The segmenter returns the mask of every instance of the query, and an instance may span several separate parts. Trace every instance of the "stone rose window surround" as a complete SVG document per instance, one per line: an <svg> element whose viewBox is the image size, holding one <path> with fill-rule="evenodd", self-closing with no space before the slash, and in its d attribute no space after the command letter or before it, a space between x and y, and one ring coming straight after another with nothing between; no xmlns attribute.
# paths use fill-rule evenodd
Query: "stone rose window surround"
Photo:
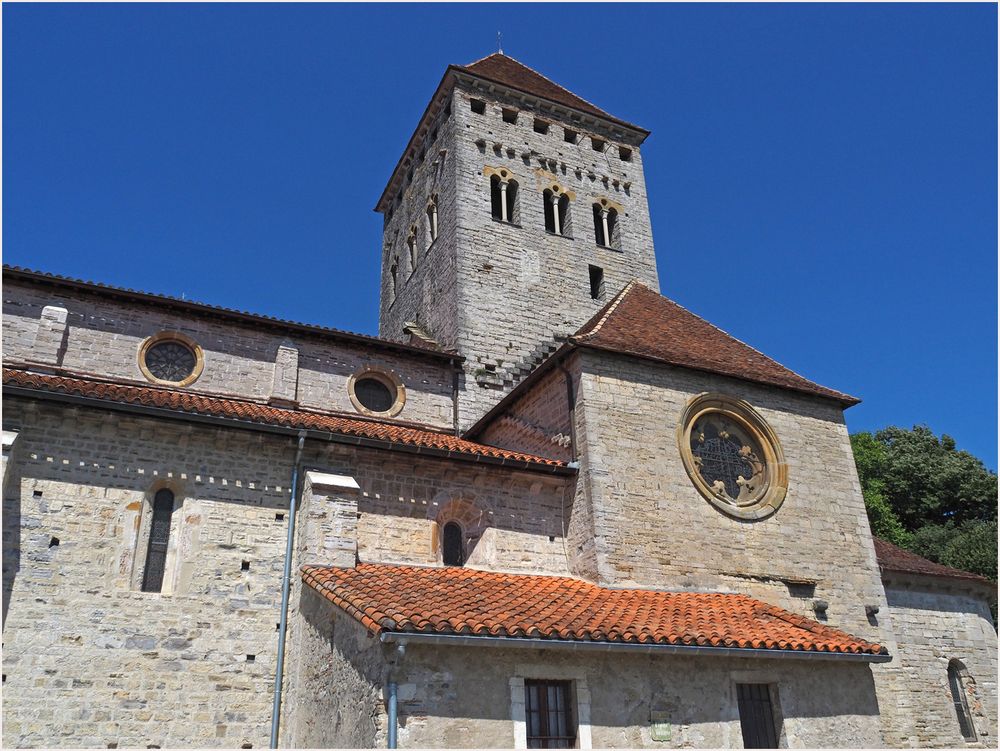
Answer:
<svg viewBox="0 0 1000 751"><path fill-rule="evenodd" d="M143 340L139 348L138 357L138 365L144 377L152 383L179 387L190 385L201 375L204 367L204 354L202 349L191 337L176 331L162 331Z"/></svg>
<svg viewBox="0 0 1000 751"><path fill-rule="evenodd" d="M746 520L763 519L773 514L783 503L787 490L787 467L777 436L764 419L745 401L719 394L706 393L694 397L686 406L678 426L678 444L685 469L696 488L712 505L727 515Z"/></svg>
<svg viewBox="0 0 1000 751"><path fill-rule="evenodd" d="M381 417L394 417L403 409L406 398L405 388L401 380L393 372L370 368L363 368L351 377L348 384L348 389L351 402L358 412L365 415Z"/></svg>

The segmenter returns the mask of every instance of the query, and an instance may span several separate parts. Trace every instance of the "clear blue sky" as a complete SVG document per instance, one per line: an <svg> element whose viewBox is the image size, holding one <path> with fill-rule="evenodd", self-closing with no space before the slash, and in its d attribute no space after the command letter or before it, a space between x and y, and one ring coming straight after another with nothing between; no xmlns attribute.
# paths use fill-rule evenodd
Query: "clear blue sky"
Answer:
<svg viewBox="0 0 1000 751"><path fill-rule="evenodd" d="M495 50L496 31L501 28L506 52L616 115L653 130L643 151L663 293L819 383L863 397L846 415L851 431L924 422L997 467L997 8L992 5L421 5L3 5L3 249L5 262L365 333L376 333L381 220L372 208L447 63L468 63Z"/></svg>

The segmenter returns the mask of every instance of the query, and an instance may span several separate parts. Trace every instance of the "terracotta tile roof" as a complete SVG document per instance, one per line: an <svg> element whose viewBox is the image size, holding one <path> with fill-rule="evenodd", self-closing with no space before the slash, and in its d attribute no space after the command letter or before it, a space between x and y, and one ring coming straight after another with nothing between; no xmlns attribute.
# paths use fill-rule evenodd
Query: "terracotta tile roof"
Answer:
<svg viewBox="0 0 1000 751"><path fill-rule="evenodd" d="M4 264L2 268L4 279L15 279L102 294L108 297L117 297L177 309L196 314L209 315L251 324L256 327L265 326L292 332L302 332L327 338L439 360L463 360L454 352L448 352L428 344L408 344L319 325L299 322L246 311L203 303L168 295L137 290Z"/></svg>
<svg viewBox="0 0 1000 751"><path fill-rule="evenodd" d="M859 399L811 382L637 281L633 281L578 331L570 340L574 344L653 359L674 365L702 370L835 399L847 406L859 403Z"/></svg>
<svg viewBox="0 0 1000 751"><path fill-rule="evenodd" d="M936 563L879 538L873 538L878 562L881 570L938 577L943 577L980 582L993 587L997 586L987 578L972 573L956 569Z"/></svg>
<svg viewBox="0 0 1000 751"><path fill-rule="evenodd" d="M384 631L631 643L871 654L885 654L882 647L744 595L604 588L584 581L563 577L507 574L459 568L428 568L362 563L353 568L303 566L302 580L377 635Z"/></svg>
<svg viewBox="0 0 1000 751"><path fill-rule="evenodd" d="M465 66L454 66L459 69L518 90L598 117L616 122L644 133L648 131L625 121L618 119L511 57L500 53L495 53Z"/></svg>
<svg viewBox="0 0 1000 751"><path fill-rule="evenodd" d="M116 382L43 374L5 367L3 371L4 388L17 387L43 392L81 396L108 402L140 406L236 420L248 423L318 431L398 445L434 450L458 457L474 457L486 460L504 461L551 468L566 468L565 462L492 447L431 430L404 426L384 421L362 419L327 413L277 407L247 400L206 395L191 391L151 386L139 386Z"/></svg>

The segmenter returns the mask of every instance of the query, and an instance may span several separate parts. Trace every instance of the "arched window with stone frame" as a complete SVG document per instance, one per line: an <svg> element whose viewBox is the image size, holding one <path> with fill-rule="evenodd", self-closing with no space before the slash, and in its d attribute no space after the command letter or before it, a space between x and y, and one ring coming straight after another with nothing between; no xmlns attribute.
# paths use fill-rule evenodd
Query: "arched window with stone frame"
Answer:
<svg viewBox="0 0 1000 751"><path fill-rule="evenodd" d="M972 692L973 683L964 664L956 659L951 659L948 665L947 673L950 692L960 731L963 738L968 742L977 740L975 727L969 705L969 697Z"/></svg>
<svg viewBox="0 0 1000 751"><path fill-rule="evenodd" d="M596 243L600 246L615 249L621 249L621 244L619 222L619 211L606 199L601 199L593 204L593 212Z"/></svg>
<svg viewBox="0 0 1000 751"><path fill-rule="evenodd" d="M428 247L438 238L438 217L437 196L433 195L429 201L426 209L427 221L427 229Z"/></svg>
<svg viewBox="0 0 1000 751"><path fill-rule="evenodd" d="M470 495L456 495L443 491L428 510L428 518L434 525L432 553L440 565L449 566L462 566L477 559L476 552L477 545L491 524L493 515L489 507L481 501Z"/></svg>
<svg viewBox="0 0 1000 751"><path fill-rule="evenodd" d="M417 237L417 228L415 225L410 228L406 242L409 259L410 269L410 275L415 271L418 263L419 253Z"/></svg>
<svg viewBox="0 0 1000 751"><path fill-rule="evenodd" d="M183 496L172 484L159 481L146 492L141 503L128 504L124 521L126 536L124 541L125 551L122 557L122 572L130 580L121 582L132 589L145 592L169 594L176 589L175 574L178 566L179 538L182 528L180 521Z"/></svg>
<svg viewBox="0 0 1000 751"><path fill-rule="evenodd" d="M491 194L491 207L492 215L495 220L519 225L518 182L505 170L501 170L497 173L492 174L490 178Z"/></svg>
<svg viewBox="0 0 1000 751"><path fill-rule="evenodd" d="M556 185L543 191L543 207L546 231L558 235L572 237L571 224L570 197Z"/></svg>

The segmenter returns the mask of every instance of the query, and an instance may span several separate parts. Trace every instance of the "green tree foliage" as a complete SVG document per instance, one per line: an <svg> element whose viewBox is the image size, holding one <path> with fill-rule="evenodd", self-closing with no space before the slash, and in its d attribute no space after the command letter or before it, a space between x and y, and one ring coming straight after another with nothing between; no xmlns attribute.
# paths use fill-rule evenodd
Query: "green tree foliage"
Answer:
<svg viewBox="0 0 1000 751"><path fill-rule="evenodd" d="M915 426L912 430L890 427L874 433L858 433L850 436L871 527L875 535L939 563L982 575L995 581L997 576L997 475L986 468L980 460L967 452L957 450L954 440L945 434L939 438L926 426Z"/></svg>

